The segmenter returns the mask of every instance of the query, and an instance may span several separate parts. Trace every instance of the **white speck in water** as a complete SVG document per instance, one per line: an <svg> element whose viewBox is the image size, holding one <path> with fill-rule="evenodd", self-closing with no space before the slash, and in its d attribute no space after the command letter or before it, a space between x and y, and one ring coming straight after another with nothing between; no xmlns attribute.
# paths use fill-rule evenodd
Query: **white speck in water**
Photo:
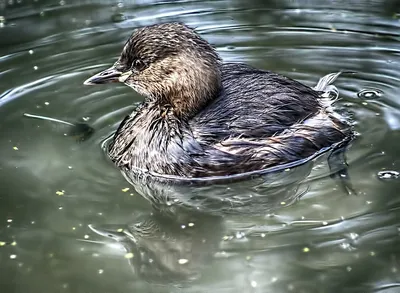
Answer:
<svg viewBox="0 0 400 293"><path fill-rule="evenodd" d="M50 103L46 101L44 104L46 105L46 106L50 104Z"/></svg>
<svg viewBox="0 0 400 293"><path fill-rule="evenodd" d="M289 284L288 286L288 290L291 291L295 290L294 289L294 285L293 284Z"/></svg>
<svg viewBox="0 0 400 293"><path fill-rule="evenodd" d="M103 274L104 270L103 269L99 269L98 272L98 274Z"/></svg>
<svg viewBox="0 0 400 293"><path fill-rule="evenodd" d="M58 3L62 6L64 6L65 5L65 1L63 0L62 0Z"/></svg>
<svg viewBox="0 0 400 293"><path fill-rule="evenodd" d="M99 257L99 254L98 253L94 253L93 252L92 257Z"/></svg>
<svg viewBox="0 0 400 293"><path fill-rule="evenodd" d="M180 259L179 258L178 263L182 265L188 263L188 260L186 259Z"/></svg>
<svg viewBox="0 0 400 293"><path fill-rule="evenodd" d="M356 233L352 233L354 232L350 233L349 232L349 237L353 240L357 239L358 238L358 234Z"/></svg>
<svg viewBox="0 0 400 293"><path fill-rule="evenodd" d="M57 209L62 210L64 208L61 206Z"/></svg>
<svg viewBox="0 0 400 293"><path fill-rule="evenodd" d="M353 269L349 266L347 266L346 269L347 272L349 272Z"/></svg>
<svg viewBox="0 0 400 293"><path fill-rule="evenodd" d="M257 282L255 281L251 281L251 287L256 288L257 286Z"/></svg>
<svg viewBox="0 0 400 293"><path fill-rule="evenodd" d="M84 235L84 239L89 239L89 235Z"/></svg>
<svg viewBox="0 0 400 293"><path fill-rule="evenodd" d="M186 225L181 225L181 228L184 229L186 228Z"/></svg>
<svg viewBox="0 0 400 293"><path fill-rule="evenodd" d="M38 70L38 66L34 66L33 68L34 70Z"/></svg>
<svg viewBox="0 0 400 293"><path fill-rule="evenodd" d="M13 254L11 254L10 257L10 259L16 259L17 257L17 255Z"/></svg>
<svg viewBox="0 0 400 293"><path fill-rule="evenodd" d="M68 169L73 169L73 167L72 166L68 166Z"/></svg>
<svg viewBox="0 0 400 293"><path fill-rule="evenodd" d="M396 171L384 170L386 171L381 171L377 173L378 178L383 180L394 179L398 179L400 177L400 173Z"/></svg>
<svg viewBox="0 0 400 293"><path fill-rule="evenodd" d="M32 226L34 223L35 225L35 221L31 221Z"/></svg>
<svg viewBox="0 0 400 293"><path fill-rule="evenodd" d="M189 228L190 227L192 227L196 224L192 223L188 223Z"/></svg>
<svg viewBox="0 0 400 293"><path fill-rule="evenodd" d="M2 28L6 25L5 24L6 21L4 16L0 16L0 28Z"/></svg>
<svg viewBox="0 0 400 293"><path fill-rule="evenodd" d="M274 283L279 279L276 277L272 277L271 280L272 283Z"/></svg>
<svg viewBox="0 0 400 293"><path fill-rule="evenodd" d="M124 7L124 3L122 2L118 2L117 7L119 8L123 8Z"/></svg>
<svg viewBox="0 0 400 293"><path fill-rule="evenodd" d="M29 50L28 52L31 56L34 52L33 50Z"/></svg>
<svg viewBox="0 0 400 293"><path fill-rule="evenodd" d="M238 231L235 236L237 239L241 239L246 235L244 233L239 231L239 233Z"/></svg>
<svg viewBox="0 0 400 293"><path fill-rule="evenodd" d="M134 257L134 254L132 253L127 253L127 255L126 253L124 257L127 259L130 259Z"/></svg>
<svg viewBox="0 0 400 293"><path fill-rule="evenodd" d="M265 233L261 233L261 237L263 238L267 235Z"/></svg>
<svg viewBox="0 0 400 293"><path fill-rule="evenodd" d="M11 219L7 219L7 222L10 223L14 220Z"/></svg>
<svg viewBox="0 0 400 293"><path fill-rule="evenodd" d="M86 116L88 117L82 117L83 121L87 122L88 121L90 120L90 117Z"/></svg>
<svg viewBox="0 0 400 293"><path fill-rule="evenodd" d="M324 221L323 220L322 225L326 226L327 224L328 226L328 222Z"/></svg>

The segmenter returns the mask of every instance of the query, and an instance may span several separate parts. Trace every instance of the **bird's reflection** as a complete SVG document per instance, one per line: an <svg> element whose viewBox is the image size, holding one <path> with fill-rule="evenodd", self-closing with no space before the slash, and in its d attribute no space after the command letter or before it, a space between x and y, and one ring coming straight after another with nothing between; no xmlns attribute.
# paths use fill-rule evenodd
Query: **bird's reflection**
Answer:
<svg viewBox="0 0 400 293"><path fill-rule="evenodd" d="M218 249L219 241L223 232L221 217L208 216L198 213L190 213L185 214L181 213L178 220L170 217L158 212L154 212L148 215L142 215L131 223L125 225L125 228L114 229L103 226L89 226L93 231L98 234L112 239L121 243L126 250L127 257L135 275L152 283L183 281L189 281L197 278L206 265L212 260L214 254Z"/></svg>
<svg viewBox="0 0 400 293"><path fill-rule="evenodd" d="M263 216L294 203L308 190L308 184L302 181L308 177L313 168L313 161L291 168L287 168L243 181L217 183L198 182L194 184L173 184L156 181L151 177L128 172L122 173L138 193L152 204L153 210L150 214L137 217L124 225L124 229L110 229L106 227L91 226L92 230L101 235L115 240L123 244L128 253L132 253L135 257L128 259L134 271L141 278L153 282L162 282L178 280L192 280L197 278L219 250L224 237L231 232L224 222L226 214L254 216L259 215Z"/></svg>

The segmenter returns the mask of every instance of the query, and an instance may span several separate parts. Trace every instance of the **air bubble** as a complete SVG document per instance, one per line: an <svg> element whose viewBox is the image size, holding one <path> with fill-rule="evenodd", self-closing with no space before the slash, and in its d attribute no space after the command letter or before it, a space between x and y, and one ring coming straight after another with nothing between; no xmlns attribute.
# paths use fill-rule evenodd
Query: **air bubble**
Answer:
<svg viewBox="0 0 400 293"><path fill-rule="evenodd" d="M375 99L381 97L383 93L381 90L377 89L364 89L366 90L362 90L357 94L359 98L366 99Z"/></svg>
<svg viewBox="0 0 400 293"><path fill-rule="evenodd" d="M396 171L395 171L385 170L387 171L382 171L378 172L377 176L378 178L383 180L394 179L398 179L400 177L400 173Z"/></svg>

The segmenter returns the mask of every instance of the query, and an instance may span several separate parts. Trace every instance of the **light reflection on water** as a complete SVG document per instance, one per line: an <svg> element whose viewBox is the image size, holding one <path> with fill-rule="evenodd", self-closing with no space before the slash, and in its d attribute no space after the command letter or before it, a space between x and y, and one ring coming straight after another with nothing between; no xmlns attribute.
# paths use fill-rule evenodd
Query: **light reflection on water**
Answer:
<svg viewBox="0 0 400 293"><path fill-rule="evenodd" d="M0 274L3 292L207 292L399 292L399 179L392 175L399 171L398 133L400 117L398 97L399 73L399 6L393 1L349 1L324 2L316 1L273 1L267 4L263 1L98 1L66 2L0 2L0 13L6 20L0 28L0 153L0 175L2 188L0 192ZM125 86L107 86L94 90L81 84L87 77L114 62L124 42L135 27L170 20L183 21L197 28L204 37L215 45L224 60L247 62L255 66L279 72L311 85L323 75L340 70L357 71L354 75L342 76L336 83L342 95L337 108L350 112L359 135L347 152L350 176L357 195L347 195L330 177L325 158L297 170L286 177L228 185L195 187L161 186L136 181L132 186L105 156L100 146L141 98ZM94 134L81 144L68 135L68 126L45 121L23 118L24 113L53 117L74 123L86 122L95 128Z"/></svg>

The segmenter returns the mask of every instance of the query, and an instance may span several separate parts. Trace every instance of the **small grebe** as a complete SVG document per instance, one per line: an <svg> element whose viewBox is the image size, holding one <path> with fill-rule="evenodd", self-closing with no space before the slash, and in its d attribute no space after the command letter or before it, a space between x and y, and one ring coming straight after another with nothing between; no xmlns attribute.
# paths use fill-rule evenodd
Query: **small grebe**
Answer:
<svg viewBox="0 0 400 293"><path fill-rule="evenodd" d="M245 64L223 63L213 47L193 30L182 23L165 23L137 29L126 43L118 60L112 67L88 79L85 84L100 84L112 82L123 82L145 97L143 101L134 112L123 120L109 147L109 155L116 165L126 170L140 170L158 174L192 177L223 176L264 169L276 165L292 162L312 155L324 148L352 137L352 128L338 113L334 113L330 106L334 102L318 86L314 89L279 74L253 68ZM336 78L336 73L323 82L325 87Z"/></svg>

